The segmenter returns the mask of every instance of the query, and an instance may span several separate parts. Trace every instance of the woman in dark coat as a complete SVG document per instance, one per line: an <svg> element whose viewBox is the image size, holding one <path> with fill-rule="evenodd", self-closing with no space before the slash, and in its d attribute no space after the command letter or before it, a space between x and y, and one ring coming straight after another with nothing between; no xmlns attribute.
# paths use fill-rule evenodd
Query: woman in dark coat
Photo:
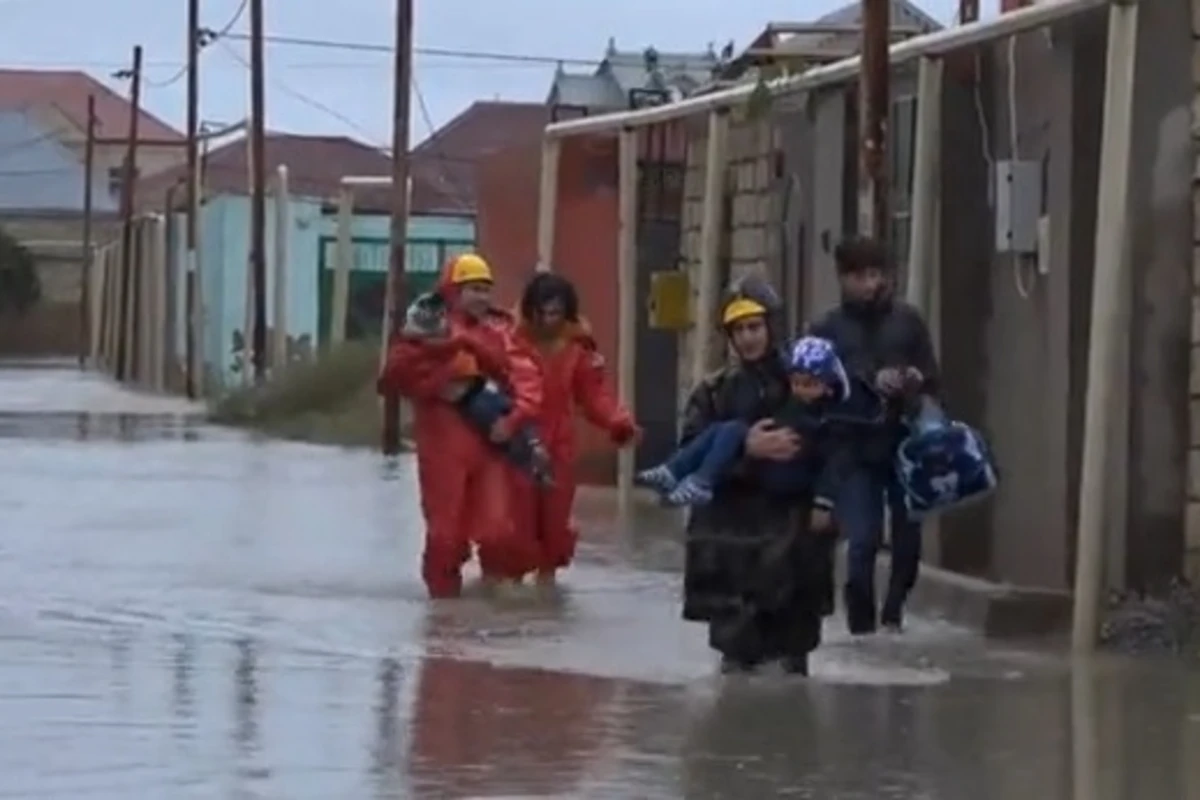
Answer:
<svg viewBox="0 0 1200 800"><path fill-rule="evenodd" d="M735 288L725 309L732 309L734 300L749 299L763 312L734 318L725 313L725 331L738 358L706 379L692 392L685 409L681 437L685 442L713 423L737 418L755 423L744 445L747 458L736 472L716 485L712 504L693 509L687 530L683 618L709 624L709 645L721 653L724 671L750 671L770 661L780 661L789 673L808 674L808 654L820 644L821 621L832 594L832 534L808 534L812 497L806 494L784 497L769 495L755 480L754 459L788 460L798 452L799 442L790 430L773 428L768 419L786 403L790 390L779 349L781 343L772 323L780 305L771 287L753 281Z"/></svg>

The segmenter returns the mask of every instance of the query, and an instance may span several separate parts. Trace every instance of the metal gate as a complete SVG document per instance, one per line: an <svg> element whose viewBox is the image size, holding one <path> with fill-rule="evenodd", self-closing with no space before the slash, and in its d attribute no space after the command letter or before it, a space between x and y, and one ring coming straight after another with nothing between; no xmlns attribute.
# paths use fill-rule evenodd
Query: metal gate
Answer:
<svg viewBox="0 0 1200 800"><path fill-rule="evenodd" d="M680 244L686 145L682 129L673 124L650 126L640 133L637 244L637 294L639 298L650 298L652 273L680 268ZM637 345L635 413L644 430L644 441L637 451L636 464L639 469L661 462L669 456L676 444L679 411L678 406L678 333L651 328L647 306L643 303L638 308L636 338Z"/></svg>

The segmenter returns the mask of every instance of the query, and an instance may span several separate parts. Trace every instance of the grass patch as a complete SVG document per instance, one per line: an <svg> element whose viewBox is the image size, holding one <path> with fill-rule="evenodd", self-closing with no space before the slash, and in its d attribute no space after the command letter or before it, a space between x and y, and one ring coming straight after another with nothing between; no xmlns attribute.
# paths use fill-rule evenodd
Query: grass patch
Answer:
<svg viewBox="0 0 1200 800"><path fill-rule="evenodd" d="M322 353L318 359L295 362L260 386L239 388L229 392L213 404L209 416L214 422L257 430L273 436L317 443L350 446L378 447L380 443L380 400L375 391L379 354L379 343L351 342Z"/></svg>

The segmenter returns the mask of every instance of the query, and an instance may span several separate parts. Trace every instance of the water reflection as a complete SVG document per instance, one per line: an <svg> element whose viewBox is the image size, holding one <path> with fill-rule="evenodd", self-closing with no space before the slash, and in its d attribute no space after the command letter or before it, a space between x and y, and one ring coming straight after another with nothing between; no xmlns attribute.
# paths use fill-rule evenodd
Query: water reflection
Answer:
<svg viewBox="0 0 1200 800"><path fill-rule="evenodd" d="M237 651L234 686L235 694L234 721L234 738L237 751L243 754L252 754L259 748L259 728L257 716L259 697L259 691L257 679L257 644L250 638L240 638L235 644Z"/></svg>
<svg viewBox="0 0 1200 800"><path fill-rule="evenodd" d="M378 695L375 705L376 728L372 756L372 771L379 796L384 797L394 794L403 782L403 768L404 762L399 735L401 724L398 711L401 670L399 662L394 657L386 657L380 660L378 672Z"/></svg>
<svg viewBox="0 0 1200 800"><path fill-rule="evenodd" d="M195 644L193 636L188 633L177 633L172 636L173 649L172 660L171 703L172 714L176 721L175 729L179 734L189 736L194 723L195 703L193 684L195 653Z"/></svg>
<svg viewBox="0 0 1200 800"><path fill-rule="evenodd" d="M488 663L426 656L419 661L410 735L410 779L416 796L424 798L472 797L500 789L512 794L535 794L559 797L577 796L575 789L608 740L609 729L618 722L611 704L619 683L591 676L524 668L504 668Z"/></svg>
<svg viewBox="0 0 1200 800"><path fill-rule="evenodd" d="M123 443L142 443L156 441L195 441L199 439L205 422L201 415L168 413L140 414L96 412L54 411L39 413L0 411L0 439L15 439L51 441L74 441L84 443L111 441Z"/></svg>

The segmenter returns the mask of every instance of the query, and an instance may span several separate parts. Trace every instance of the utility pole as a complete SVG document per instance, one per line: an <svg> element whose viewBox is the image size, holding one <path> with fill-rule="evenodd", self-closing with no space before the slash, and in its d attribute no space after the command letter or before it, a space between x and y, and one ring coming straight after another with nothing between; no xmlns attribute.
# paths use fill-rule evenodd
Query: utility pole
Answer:
<svg viewBox="0 0 1200 800"><path fill-rule="evenodd" d="M92 307L92 278L93 264L91 240L92 236L94 151L96 131L95 96L89 93L87 104L87 124L84 157L84 185L81 260L81 275L79 359L80 369L84 368L92 348L91 334L93 317L98 311Z"/></svg>
<svg viewBox="0 0 1200 800"><path fill-rule="evenodd" d="M263 0L250 0L251 72L251 159L253 163L253 179L251 209L251 264L254 292L252 352L255 379L260 382L265 380L267 364L267 280L265 251L266 215L265 185L266 181L265 134L264 36Z"/></svg>
<svg viewBox="0 0 1200 800"><path fill-rule="evenodd" d="M187 83L186 140L187 175L186 187L185 248L186 390L189 399L196 399L201 393L197 373L203 368L197 357L199 335L197 322L201 313L200 287L197 268L196 249L198 234L199 191L198 168L200 16L200 0L188 0L187 25Z"/></svg>
<svg viewBox="0 0 1200 800"><path fill-rule="evenodd" d="M412 81L413 0L396 0L396 33L394 75L394 113L392 147L392 211L390 231L390 251L385 334L389 341L395 336L403 319L406 302L406 252L409 205L408 201L410 96ZM385 454L396 454L400 448L400 397L390 391L384 398L384 414L382 429L382 448Z"/></svg>
<svg viewBox="0 0 1200 800"><path fill-rule="evenodd" d="M133 47L133 58L131 70L117 74L131 79L131 92L127 150L122 183L121 208L122 218L120 298L116 376L118 380L127 380L131 374L133 341L130 334L134 295L137 290L133 268L133 229L134 201L137 176L137 155L139 134L140 98L142 70L142 46Z"/></svg>
<svg viewBox="0 0 1200 800"><path fill-rule="evenodd" d="M884 243L888 241L890 215L887 150L888 116L890 103L889 74L890 18L890 0L862 0L861 67L859 103L860 137L861 142L860 163L859 234L870 236Z"/></svg>
<svg viewBox="0 0 1200 800"><path fill-rule="evenodd" d="M968 24L978 21L980 13L979 0L960 0L958 18L959 24Z"/></svg>

